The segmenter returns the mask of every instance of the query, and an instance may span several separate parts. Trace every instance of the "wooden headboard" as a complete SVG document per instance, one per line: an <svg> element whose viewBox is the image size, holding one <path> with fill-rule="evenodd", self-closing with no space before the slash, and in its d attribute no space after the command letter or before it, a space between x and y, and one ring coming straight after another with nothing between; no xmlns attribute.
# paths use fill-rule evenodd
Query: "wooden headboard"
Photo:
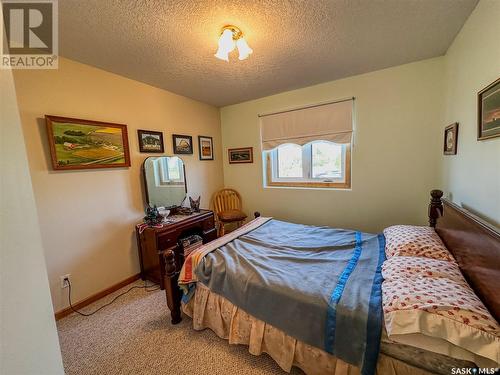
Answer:
<svg viewBox="0 0 500 375"><path fill-rule="evenodd" d="M437 233L456 260L464 276L470 285L492 314L495 319L500 323L500 230L463 208L447 200L442 198L443 192L439 190L431 190L431 201L429 205L429 225L434 227Z"/></svg>

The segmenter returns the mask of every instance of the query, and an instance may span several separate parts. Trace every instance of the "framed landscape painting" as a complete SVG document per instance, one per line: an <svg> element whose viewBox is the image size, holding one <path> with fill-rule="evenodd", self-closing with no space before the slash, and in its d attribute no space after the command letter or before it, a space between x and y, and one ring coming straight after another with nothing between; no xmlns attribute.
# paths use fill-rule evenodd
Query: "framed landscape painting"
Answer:
<svg viewBox="0 0 500 375"><path fill-rule="evenodd" d="M229 163L231 164L252 163L253 163L253 148L251 147L247 147L243 148L240 148L228 149L228 155Z"/></svg>
<svg viewBox="0 0 500 375"><path fill-rule="evenodd" d="M499 78L478 93L478 140L482 140L500 136L500 78Z"/></svg>
<svg viewBox="0 0 500 375"><path fill-rule="evenodd" d="M139 146L140 152L145 153L164 153L163 133L156 131L138 130Z"/></svg>
<svg viewBox="0 0 500 375"><path fill-rule="evenodd" d="M213 141L212 137L204 136L198 136L199 150L199 159L202 160L214 160L213 149Z"/></svg>
<svg viewBox="0 0 500 375"><path fill-rule="evenodd" d="M127 129L126 125L46 115L46 122L52 165L55 170L130 167L130 159Z"/></svg>
<svg viewBox="0 0 500 375"><path fill-rule="evenodd" d="M173 146L173 150L174 154L193 154L192 137L187 135L183 135L173 134L172 136Z"/></svg>

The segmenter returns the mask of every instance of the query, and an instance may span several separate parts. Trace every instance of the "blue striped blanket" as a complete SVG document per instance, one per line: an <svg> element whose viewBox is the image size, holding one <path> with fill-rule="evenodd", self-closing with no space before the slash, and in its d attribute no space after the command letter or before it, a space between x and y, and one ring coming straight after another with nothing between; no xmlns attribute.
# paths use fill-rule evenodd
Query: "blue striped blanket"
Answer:
<svg viewBox="0 0 500 375"><path fill-rule="evenodd" d="M374 374L379 350L382 325L381 290L381 266L385 258L384 250L385 242L383 235L376 235L347 230L301 225L271 219L257 228L238 237L204 256L195 270L197 279L213 291L224 297L253 316L282 330L291 336L334 355L346 362L359 367L363 375Z"/></svg>

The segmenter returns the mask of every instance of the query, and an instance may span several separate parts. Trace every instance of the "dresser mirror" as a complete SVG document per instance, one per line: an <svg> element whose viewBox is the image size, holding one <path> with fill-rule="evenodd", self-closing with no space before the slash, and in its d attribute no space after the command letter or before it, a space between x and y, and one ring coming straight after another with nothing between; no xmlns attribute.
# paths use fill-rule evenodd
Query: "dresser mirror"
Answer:
<svg viewBox="0 0 500 375"><path fill-rule="evenodd" d="M186 196L187 190L184 162L178 157L160 156L162 157L149 157L145 159L143 166L143 171L145 186L147 203L151 206L164 207L168 209L180 206Z"/></svg>

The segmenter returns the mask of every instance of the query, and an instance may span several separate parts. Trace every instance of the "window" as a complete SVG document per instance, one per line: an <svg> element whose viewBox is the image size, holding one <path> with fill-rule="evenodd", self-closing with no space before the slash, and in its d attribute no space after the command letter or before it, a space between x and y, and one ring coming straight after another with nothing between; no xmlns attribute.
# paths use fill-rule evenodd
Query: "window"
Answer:
<svg viewBox="0 0 500 375"><path fill-rule="evenodd" d="M285 145L278 147L276 151L277 165L277 178L302 178L303 174L302 157L302 147L292 144L285 144Z"/></svg>
<svg viewBox="0 0 500 375"><path fill-rule="evenodd" d="M354 98L340 100L310 105L298 108L260 115L261 121L261 141L264 159L265 175L266 186L333 188L351 188L351 145L353 130L353 108Z"/></svg>
<svg viewBox="0 0 500 375"><path fill-rule="evenodd" d="M267 186L273 186L350 188L350 144L339 144L327 141L319 140L301 146L294 144L285 144L265 153L267 174Z"/></svg>
<svg viewBox="0 0 500 375"><path fill-rule="evenodd" d="M181 160L177 157L170 157L166 158L159 158L156 160L158 167L159 173L157 173L159 182L160 183L156 185L172 185L183 184L183 166Z"/></svg>

